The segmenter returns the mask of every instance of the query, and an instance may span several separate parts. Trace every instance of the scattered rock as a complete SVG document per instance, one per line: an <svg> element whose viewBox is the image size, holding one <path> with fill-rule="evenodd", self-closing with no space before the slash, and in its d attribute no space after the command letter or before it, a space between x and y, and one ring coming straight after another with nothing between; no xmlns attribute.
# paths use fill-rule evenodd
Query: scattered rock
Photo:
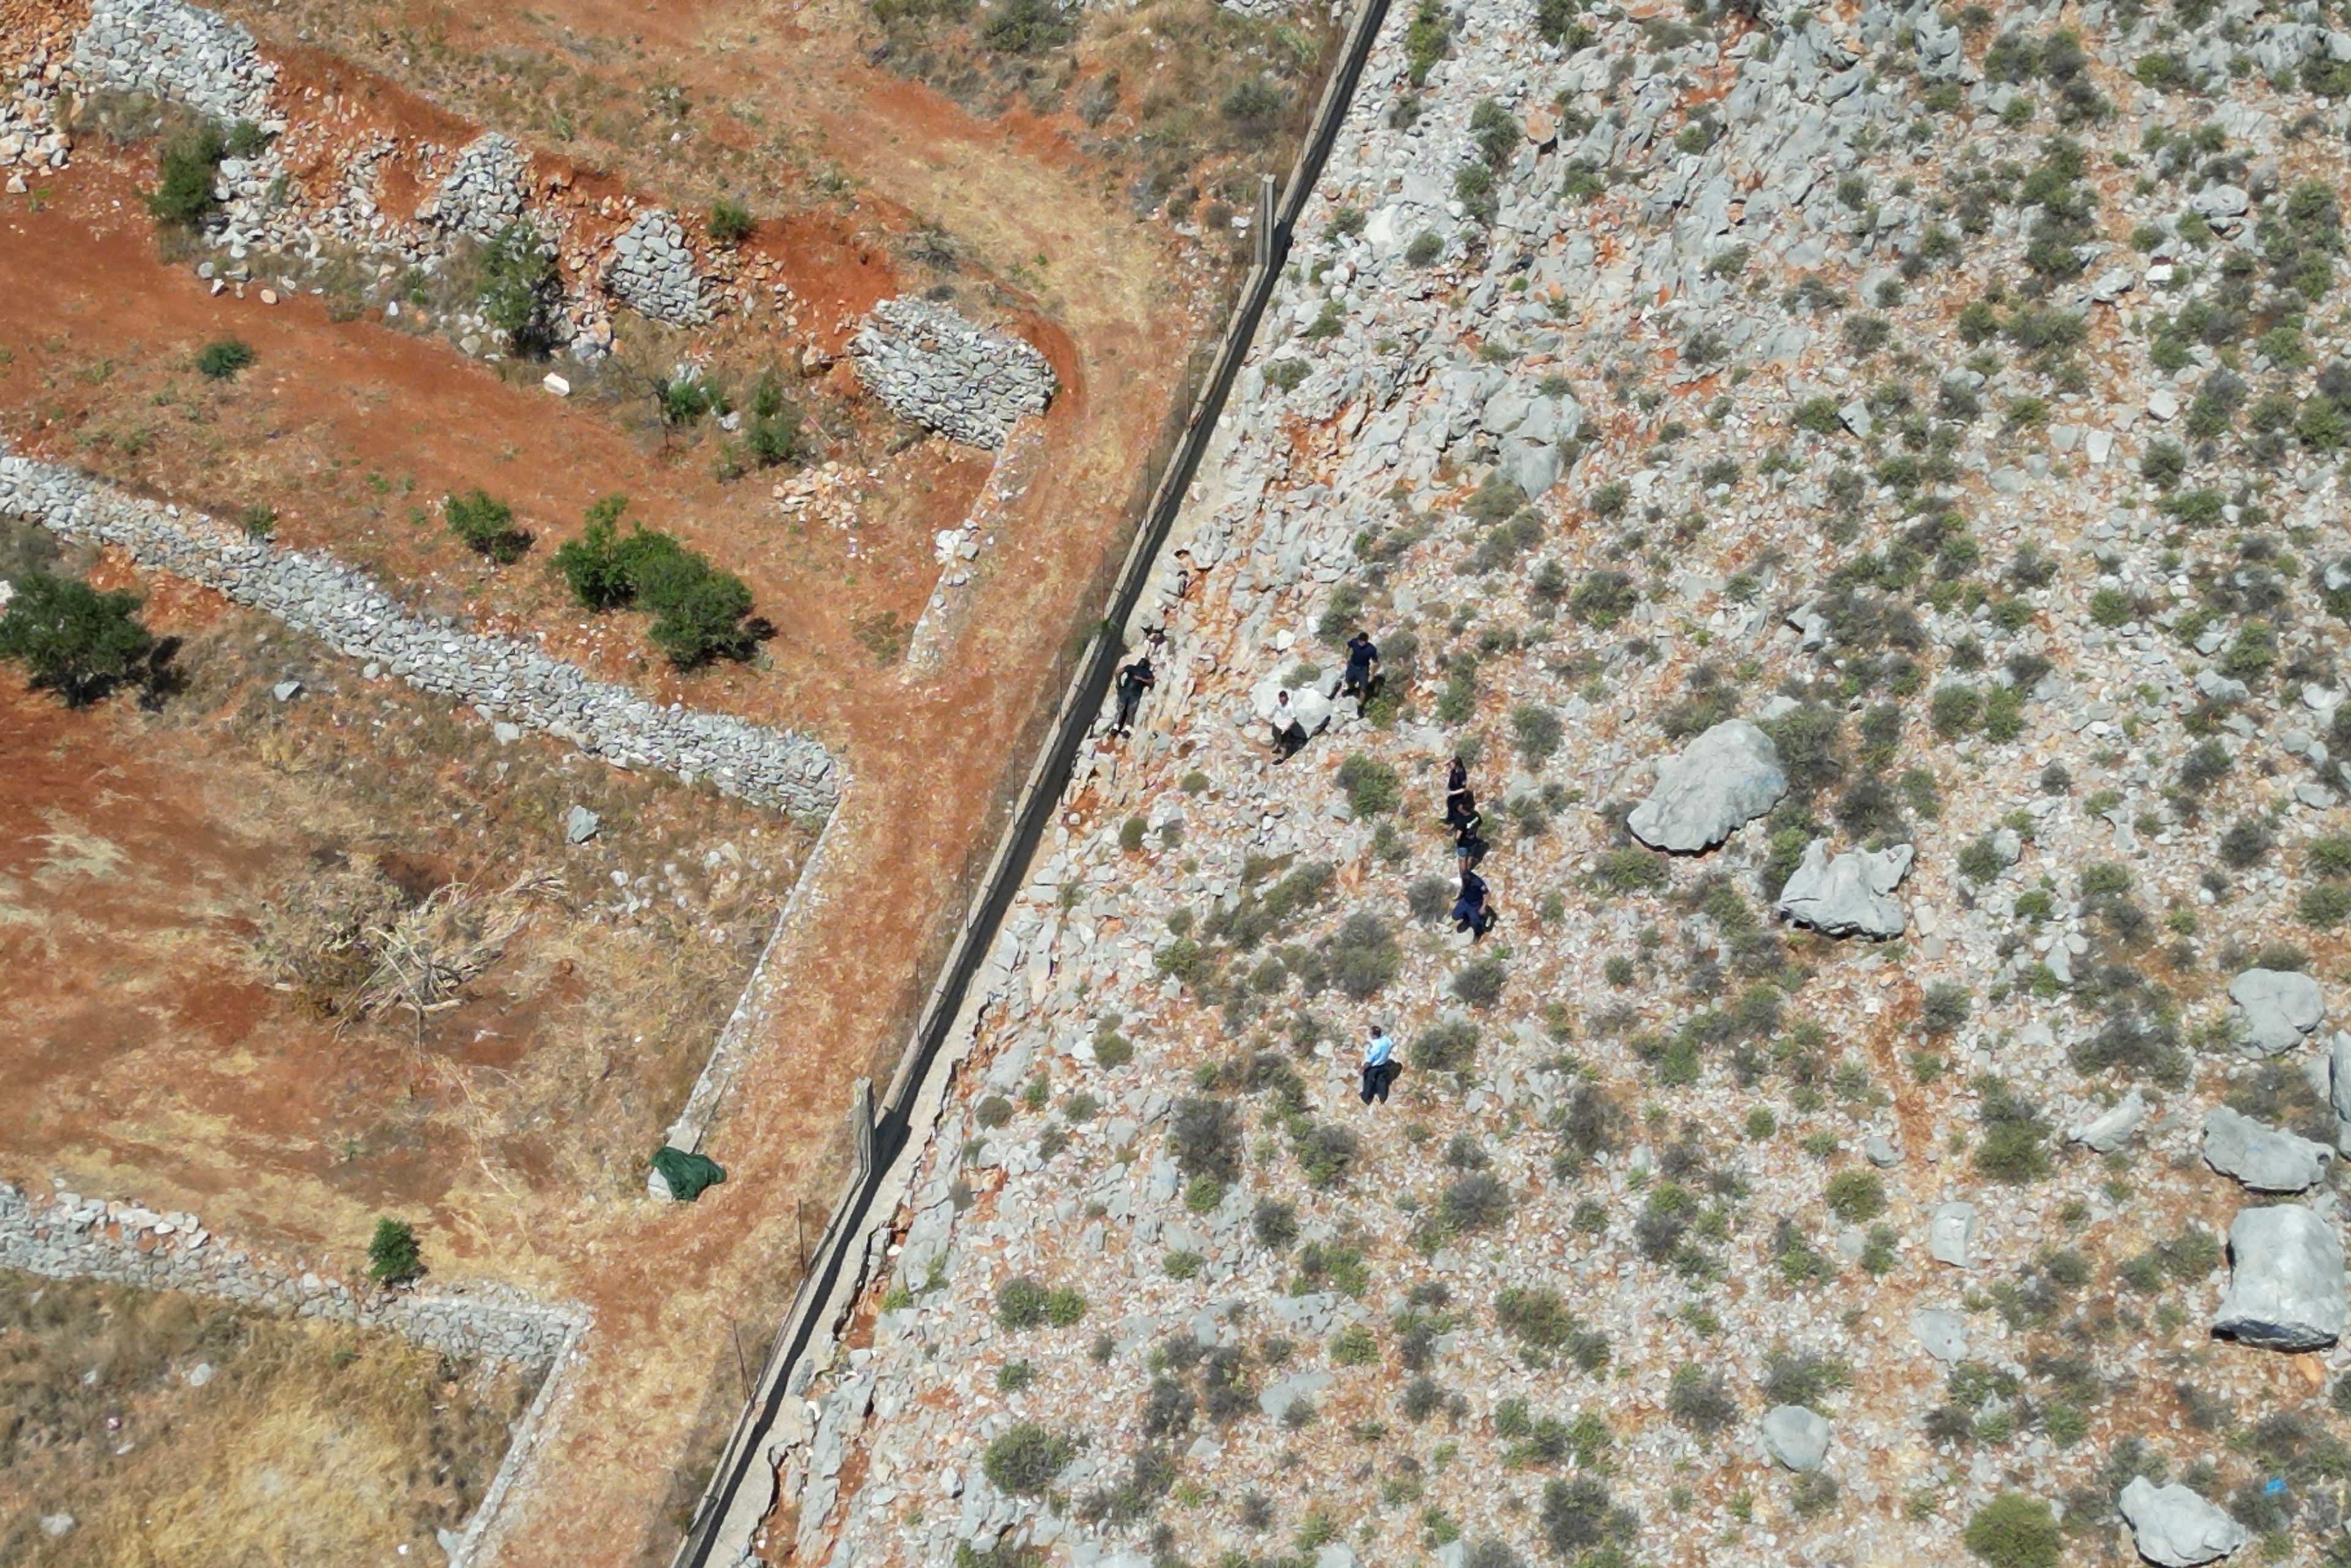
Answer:
<svg viewBox="0 0 2351 1568"><path fill-rule="evenodd" d="M2231 1555L2252 1541L2251 1534L2230 1515L2187 1487L2176 1484L2157 1487L2144 1476L2135 1477L2120 1493L2119 1507L2132 1530L2139 1555L2166 1568L2190 1568Z"/></svg>
<svg viewBox="0 0 2351 1568"><path fill-rule="evenodd" d="M564 831L566 843L571 845L582 844L595 838L601 831L601 816L582 806L573 805L566 815Z"/></svg>
<svg viewBox="0 0 2351 1568"><path fill-rule="evenodd" d="M1787 791L1787 781L1771 737L1749 720L1734 719L1716 725L1698 737L1682 754L1661 764L1656 788L1628 816L1631 833L1650 847L1686 854L1713 848L1747 821L1768 811Z"/></svg>
<svg viewBox="0 0 2351 1568"><path fill-rule="evenodd" d="M72 1531L78 1525L78 1518L69 1512L60 1511L39 1516L39 1525L44 1534L53 1539L59 1539Z"/></svg>
<svg viewBox="0 0 2351 1568"><path fill-rule="evenodd" d="M1969 1349L1966 1319L1961 1312L1946 1309L1921 1309L1913 1312L1911 1321L1914 1335L1932 1357L1947 1364L1955 1364L1965 1359Z"/></svg>
<svg viewBox="0 0 2351 1568"><path fill-rule="evenodd" d="M2213 1322L2215 1333L2251 1345L2293 1353L2321 1349L2336 1343L2346 1317L2343 1248L2333 1225L2302 1205L2282 1204L2241 1211L2230 1227L2231 1285Z"/></svg>
<svg viewBox="0 0 2351 1568"><path fill-rule="evenodd" d="M2258 1191L2298 1193L2321 1181L2335 1152L2330 1147L2269 1126L2224 1106L2209 1110L2204 1124L2203 1157L2212 1168Z"/></svg>
<svg viewBox="0 0 2351 1568"><path fill-rule="evenodd" d="M2067 1134L2069 1140L2082 1144L2099 1153L2112 1153L2122 1147L2145 1119L2148 1109L2143 1096L2135 1086L2120 1103L2094 1118L2069 1130Z"/></svg>
<svg viewBox="0 0 2351 1568"><path fill-rule="evenodd" d="M1928 1244L1930 1255L1939 1262L1963 1269L1974 1267L1973 1248L1979 1230L1979 1217L1975 1205L1964 1202L1942 1203L1931 1212Z"/></svg>
<svg viewBox="0 0 2351 1568"><path fill-rule="evenodd" d="M300 680L288 679L275 684L271 689L274 699L281 704L290 702L305 689Z"/></svg>
<svg viewBox="0 0 2351 1568"><path fill-rule="evenodd" d="M1776 907L1783 916L1833 936L1865 936L1883 939L1901 935L1907 924L1903 905L1889 896L1906 875L1913 861L1913 846L1906 843L1883 852L1851 851L1829 860L1826 838L1814 838L1807 846L1801 864L1786 882Z"/></svg>
<svg viewBox="0 0 2351 1568"><path fill-rule="evenodd" d="M1792 1471L1808 1473L1821 1469L1831 1437L1831 1425L1825 1417L1802 1406L1782 1405L1772 1408L1761 1420L1761 1430L1763 1446L1773 1459Z"/></svg>
<svg viewBox="0 0 2351 1568"><path fill-rule="evenodd" d="M965 444L992 450L1001 447L1011 426L1022 417L1044 413L1057 387L1056 376L1043 354L1019 338L986 332L945 306L903 297L878 303L850 347L861 382L899 415Z"/></svg>

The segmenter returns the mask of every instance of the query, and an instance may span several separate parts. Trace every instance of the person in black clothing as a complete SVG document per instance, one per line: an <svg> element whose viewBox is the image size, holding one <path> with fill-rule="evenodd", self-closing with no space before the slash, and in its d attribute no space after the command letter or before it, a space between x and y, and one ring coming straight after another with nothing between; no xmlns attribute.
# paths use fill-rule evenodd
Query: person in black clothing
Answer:
<svg viewBox="0 0 2351 1568"><path fill-rule="evenodd" d="M1465 789L1468 783L1468 768L1463 758L1457 753L1450 761L1447 788L1448 794Z"/></svg>
<svg viewBox="0 0 2351 1568"><path fill-rule="evenodd" d="M1475 873L1466 868L1462 872L1460 894L1450 914L1457 931L1468 931L1480 939L1494 921L1487 904L1488 886Z"/></svg>
<svg viewBox="0 0 2351 1568"><path fill-rule="evenodd" d="M1355 696L1361 704L1369 702L1372 686L1376 678L1379 657L1379 650L1364 632L1358 630L1349 639L1347 644L1348 656L1343 678L1341 695Z"/></svg>
<svg viewBox="0 0 2351 1568"><path fill-rule="evenodd" d="M1489 846L1481 836L1482 816L1472 804L1456 825L1456 840L1457 860L1460 869L1466 873L1474 871L1482 859Z"/></svg>
<svg viewBox="0 0 2351 1568"><path fill-rule="evenodd" d="M1116 677L1117 709L1111 733L1116 735L1131 735L1135 713L1143 694L1155 684L1156 677L1147 652L1123 667Z"/></svg>
<svg viewBox="0 0 2351 1568"><path fill-rule="evenodd" d="M1449 788L1446 800L1445 824L1447 828L1458 831L1465 821L1478 818L1479 814L1474 794L1464 783Z"/></svg>

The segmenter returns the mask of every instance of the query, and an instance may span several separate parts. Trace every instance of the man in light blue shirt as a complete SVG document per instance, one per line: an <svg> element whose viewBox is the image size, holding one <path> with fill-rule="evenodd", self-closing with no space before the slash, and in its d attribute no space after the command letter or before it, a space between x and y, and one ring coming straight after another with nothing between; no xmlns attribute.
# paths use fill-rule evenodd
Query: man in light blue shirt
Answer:
<svg viewBox="0 0 2351 1568"><path fill-rule="evenodd" d="M1382 1104L1386 1102L1390 1087L1401 1069L1393 1060L1395 1046L1384 1024L1378 1025L1365 1049L1362 1063L1362 1085L1359 1097L1367 1106L1376 1098Z"/></svg>

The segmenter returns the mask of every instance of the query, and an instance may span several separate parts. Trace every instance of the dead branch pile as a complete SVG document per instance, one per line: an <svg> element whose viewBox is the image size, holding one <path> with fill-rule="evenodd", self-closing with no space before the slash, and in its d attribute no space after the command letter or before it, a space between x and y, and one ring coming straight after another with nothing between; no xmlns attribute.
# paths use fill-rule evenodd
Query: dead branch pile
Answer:
<svg viewBox="0 0 2351 1568"><path fill-rule="evenodd" d="M388 924L369 927L364 939L374 958L373 967L357 991L356 1010L364 1017L405 1008L423 1017L456 1005L456 990L496 962L506 945L527 925L531 906L553 891L558 880L546 874L529 874L496 893L486 893L470 883L448 883Z"/></svg>

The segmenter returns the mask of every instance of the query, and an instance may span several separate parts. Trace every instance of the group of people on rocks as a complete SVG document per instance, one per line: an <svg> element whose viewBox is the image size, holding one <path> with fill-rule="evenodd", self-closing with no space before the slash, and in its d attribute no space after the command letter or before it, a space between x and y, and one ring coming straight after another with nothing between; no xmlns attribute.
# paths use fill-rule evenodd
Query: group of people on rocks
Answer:
<svg viewBox="0 0 2351 1568"><path fill-rule="evenodd" d="M1450 761L1445 792L1443 827L1453 836L1459 887L1449 915L1455 930L1479 940L1495 923L1487 884L1476 871L1489 849L1466 758L1458 754ZM1140 703L1157 680L1151 658L1164 647L1165 633L1155 629L1148 635L1146 648L1115 674L1116 709L1110 735L1130 736ZM1364 1103L1384 1103L1402 1066L1395 1060L1395 1043L1385 1024L1375 1025L1362 1059L1360 1098ZM1359 629L1350 636L1339 693L1368 706L1379 681L1380 651L1366 632ZM1274 761L1285 762L1302 749L1311 737L1287 688L1278 693L1270 720Z"/></svg>

